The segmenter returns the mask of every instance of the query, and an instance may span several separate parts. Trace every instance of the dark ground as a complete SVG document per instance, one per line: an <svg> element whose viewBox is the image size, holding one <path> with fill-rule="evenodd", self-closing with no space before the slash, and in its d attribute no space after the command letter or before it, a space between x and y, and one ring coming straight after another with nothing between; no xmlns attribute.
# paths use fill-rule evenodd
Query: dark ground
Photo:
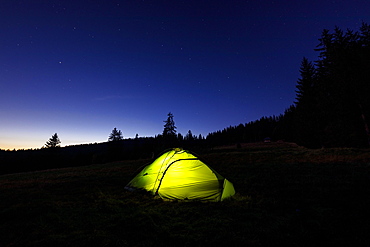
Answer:
<svg viewBox="0 0 370 247"><path fill-rule="evenodd" d="M237 193L233 199L219 203L186 202L165 202L159 199L154 199L146 193L133 193L122 189L150 159L117 162L97 165L4 175L0 176L0 246L190 246L221 245L230 246L370 246L370 149L334 149L310 150L286 143L260 143L258 144L245 144L240 148L233 146L216 148L209 152L199 155L202 160L233 183Z"/></svg>

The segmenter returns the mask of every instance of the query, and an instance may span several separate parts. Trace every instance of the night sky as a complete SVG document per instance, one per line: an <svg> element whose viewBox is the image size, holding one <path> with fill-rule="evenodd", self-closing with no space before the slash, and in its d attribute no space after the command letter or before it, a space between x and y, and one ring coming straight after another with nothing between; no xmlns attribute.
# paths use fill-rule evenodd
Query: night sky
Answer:
<svg viewBox="0 0 370 247"><path fill-rule="evenodd" d="M366 0L262 1L230 1L184 1L170 0L164 1L68 0L2 0L0 7L0 113L0 149L41 148L54 133L58 133L62 146L106 141L114 126L122 131L124 138L151 136L162 133L164 121L169 111L173 113L178 132L185 135L189 129L196 135L204 135L231 126L256 120L262 117L282 114L294 101L296 83L302 58L317 59L318 54L314 49L324 28L333 30L336 25L344 30L349 29L358 30L362 22L370 23L370 2Z"/></svg>

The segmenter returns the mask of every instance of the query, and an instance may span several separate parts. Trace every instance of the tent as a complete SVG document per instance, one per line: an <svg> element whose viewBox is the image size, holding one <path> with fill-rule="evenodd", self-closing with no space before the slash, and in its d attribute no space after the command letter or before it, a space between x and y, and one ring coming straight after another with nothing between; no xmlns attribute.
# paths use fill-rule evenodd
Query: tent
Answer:
<svg viewBox="0 0 370 247"><path fill-rule="evenodd" d="M188 151L177 148L164 153L152 163L148 165L136 176L131 180L125 188L129 190L142 189L146 190L166 200L190 200L213 201L221 201L234 195L235 191L232 183L205 164Z"/></svg>

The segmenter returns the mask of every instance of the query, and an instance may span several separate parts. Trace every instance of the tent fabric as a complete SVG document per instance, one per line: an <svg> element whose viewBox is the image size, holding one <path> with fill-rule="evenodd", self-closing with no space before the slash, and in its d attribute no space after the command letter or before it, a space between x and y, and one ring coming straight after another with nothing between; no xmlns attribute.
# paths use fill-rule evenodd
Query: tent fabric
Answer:
<svg viewBox="0 0 370 247"><path fill-rule="evenodd" d="M135 189L143 189L148 191L155 195L157 195L166 200L192 200L221 201L235 194L233 184L212 169L188 151L176 148L169 151L163 154L152 163L144 168L140 173L131 180L125 188L130 190Z"/></svg>

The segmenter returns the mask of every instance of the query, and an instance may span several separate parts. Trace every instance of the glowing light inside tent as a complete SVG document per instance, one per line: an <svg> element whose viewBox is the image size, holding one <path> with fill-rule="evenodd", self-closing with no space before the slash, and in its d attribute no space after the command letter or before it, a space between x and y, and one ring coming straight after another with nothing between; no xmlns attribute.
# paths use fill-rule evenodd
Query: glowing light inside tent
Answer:
<svg viewBox="0 0 370 247"><path fill-rule="evenodd" d="M129 188L137 188L144 189L164 199L175 200L198 200L221 201L235 194L234 188L232 184L193 155L185 150L175 149L164 154L158 158L151 164L144 168L126 187Z"/></svg>

